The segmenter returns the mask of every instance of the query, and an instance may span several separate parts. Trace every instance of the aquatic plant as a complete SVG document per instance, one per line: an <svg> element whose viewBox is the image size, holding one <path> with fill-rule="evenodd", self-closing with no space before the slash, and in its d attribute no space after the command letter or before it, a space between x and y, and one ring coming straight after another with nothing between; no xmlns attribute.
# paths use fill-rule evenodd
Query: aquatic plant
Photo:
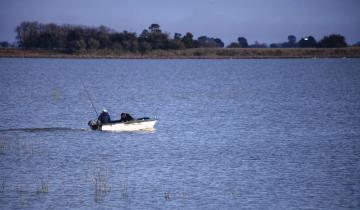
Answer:
<svg viewBox="0 0 360 210"><path fill-rule="evenodd" d="M128 192L128 188L127 184L123 184L122 187L121 191L122 197L122 198L127 199L128 199L129 195Z"/></svg>
<svg viewBox="0 0 360 210"><path fill-rule="evenodd" d="M188 199L190 196L191 195L183 190L179 190L181 191L172 191L174 192L166 191L164 194L164 196L165 200L169 200L184 199ZM193 197L192 195L191 197Z"/></svg>
<svg viewBox="0 0 360 210"><path fill-rule="evenodd" d="M41 186L36 190L36 194L44 193L48 193L48 183L43 180L41 182Z"/></svg>
<svg viewBox="0 0 360 210"><path fill-rule="evenodd" d="M95 200L96 202L100 202L104 200L105 195L111 191L111 187L109 183L108 184L107 172L104 173L106 174L101 173L101 171L97 171L95 174L93 179L95 187Z"/></svg>
<svg viewBox="0 0 360 210"><path fill-rule="evenodd" d="M6 192L5 191L5 179L2 179L2 182L0 188L0 193Z"/></svg>
<svg viewBox="0 0 360 210"><path fill-rule="evenodd" d="M17 148L19 151L20 152L24 155L28 155L33 156L35 154L34 149L34 145L31 143L19 143L18 148Z"/></svg>
<svg viewBox="0 0 360 210"><path fill-rule="evenodd" d="M128 175L128 165L126 159L124 163L125 165L123 167L122 182L121 189L121 193L122 199L126 200L128 203L130 199L129 198L129 191L128 182L129 184Z"/></svg>
<svg viewBox="0 0 360 210"><path fill-rule="evenodd" d="M5 154L6 146L5 142L0 142L0 155L1 155Z"/></svg>
<svg viewBox="0 0 360 210"><path fill-rule="evenodd" d="M62 101L62 96L60 91L56 89L52 91L51 96L52 99L55 103L60 101L61 99Z"/></svg>
<svg viewBox="0 0 360 210"><path fill-rule="evenodd" d="M165 192L164 195L165 200L170 200L170 192Z"/></svg>
<svg viewBox="0 0 360 210"><path fill-rule="evenodd" d="M24 186L22 184L18 183L16 187L16 192L20 194L28 192L24 189Z"/></svg>

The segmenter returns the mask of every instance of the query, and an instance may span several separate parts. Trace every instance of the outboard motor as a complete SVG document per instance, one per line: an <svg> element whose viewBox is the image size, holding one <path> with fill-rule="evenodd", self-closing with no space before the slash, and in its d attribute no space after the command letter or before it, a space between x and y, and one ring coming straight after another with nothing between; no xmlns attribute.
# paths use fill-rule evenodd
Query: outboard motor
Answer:
<svg viewBox="0 0 360 210"><path fill-rule="evenodd" d="M90 120L88 123L88 124L92 130L100 130L101 128L101 122L98 120Z"/></svg>

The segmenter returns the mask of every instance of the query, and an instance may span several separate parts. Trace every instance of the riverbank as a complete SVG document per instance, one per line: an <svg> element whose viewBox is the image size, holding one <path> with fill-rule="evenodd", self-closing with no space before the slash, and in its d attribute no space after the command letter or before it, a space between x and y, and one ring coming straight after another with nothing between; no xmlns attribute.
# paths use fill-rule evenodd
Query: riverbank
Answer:
<svg viewBox="0 0 360 210"><path fill-rule="evenodd" d="M245 59L280 58L360 58L360 47L351 47L347 48L200 48L177 50L156 50L145 53L134 53L108 50L82 51L70 53L60 51L50 50L29 50L0 48L0 57L11 57L34 58L105 58L128 59Z"/></svg>

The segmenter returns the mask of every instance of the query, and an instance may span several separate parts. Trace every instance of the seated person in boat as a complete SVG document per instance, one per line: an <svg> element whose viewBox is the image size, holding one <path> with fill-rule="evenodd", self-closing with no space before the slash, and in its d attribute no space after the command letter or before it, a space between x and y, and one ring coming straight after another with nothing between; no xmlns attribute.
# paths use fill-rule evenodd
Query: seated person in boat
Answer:
<svg viewBox="0 0 360 210"><path fill-rule="evenodd" d="M98 118L99 121L104 124L105 123L110 123L111 121L110 115L109 114L107 110L105 108L101 113L99 117Z"/></svg>
<svg viewBox="0 0 360 210"><path fill-rule="evenodd" d="M121 113L121 117L120 122L125 122L134 120L134 119L130 114L126 113Z"/></svg>

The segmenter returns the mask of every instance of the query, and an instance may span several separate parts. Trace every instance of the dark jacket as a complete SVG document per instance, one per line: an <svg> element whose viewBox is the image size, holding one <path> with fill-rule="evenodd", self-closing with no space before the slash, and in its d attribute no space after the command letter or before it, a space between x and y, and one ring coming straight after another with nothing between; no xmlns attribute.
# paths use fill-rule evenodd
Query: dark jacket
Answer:
<svg viewBox="0 0 360 210"><path fill-rule="evenodd" d="M110 123L111 121L110 115L106 112L102 112L98 118L98 120L102 123Z"/></svg>
<svg viewBox="0 0 360 210"><path fill-rule="evenodd" d="M121 117L120 121L123 122L125 122L130 121L135 119L129 114L127 113L121 113Z"/></svg>

